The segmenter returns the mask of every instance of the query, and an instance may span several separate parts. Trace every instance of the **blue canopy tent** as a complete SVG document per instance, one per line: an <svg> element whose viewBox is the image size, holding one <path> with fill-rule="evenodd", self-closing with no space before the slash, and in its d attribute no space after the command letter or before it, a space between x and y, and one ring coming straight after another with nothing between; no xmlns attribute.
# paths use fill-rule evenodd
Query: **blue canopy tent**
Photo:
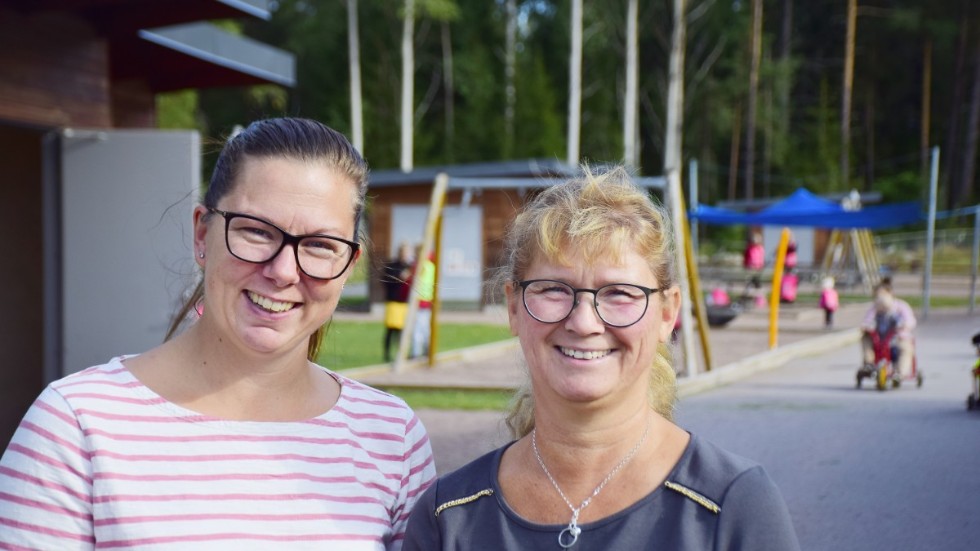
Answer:
<svg viewBox="0 0 980 551"><path fill-rule="evenodd" d="M757 212L751 213L743 213L727 209L698 204L697 208L688 213L690 218L700 223L719 225L752 225L757 226L772 225L804 226L840 229L875 229L907 225L923 220L918 202L909 202L867 207L860 210L847 210L840 204L817 196L802 187L785 199Z"/></svg>
<svg viewBox="0 0 980 551"><path fill-rule="evenodd" d="M919 222L924 220L918 201L867 207L857 210L849 210L837 202L819 197L801 187L785 199L757 212L745 213L727 209L702 205L689 213L691 220L698 223L720 225L780 226L820 228L832 230L830 241L841 239L838 232L850 231L854 255L864 282L874 281L880 270L868 230L901 226ZM833 262L842 261L846 256L831 256Z"/></svg>

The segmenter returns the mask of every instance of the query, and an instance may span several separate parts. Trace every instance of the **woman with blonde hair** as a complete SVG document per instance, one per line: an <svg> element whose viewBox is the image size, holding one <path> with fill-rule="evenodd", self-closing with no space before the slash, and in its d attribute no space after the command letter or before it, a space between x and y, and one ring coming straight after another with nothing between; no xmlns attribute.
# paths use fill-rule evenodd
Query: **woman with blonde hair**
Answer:
<svg viewBox="0 0 980 551"><path fill-rule="evenodd" d="M517 395L508 423L516 440L439 479L421 498L408 522L406 550L462 549L717 549L790 550L799 548L788 511L776 486L758 464L720 449L671 422L676 383L665 349L681 303L675 280L668 219L622 168L583 176L542 191L516 219L508 235L500 281L505 291L511 330L518 337L527 363L528 383Z"/></svg>

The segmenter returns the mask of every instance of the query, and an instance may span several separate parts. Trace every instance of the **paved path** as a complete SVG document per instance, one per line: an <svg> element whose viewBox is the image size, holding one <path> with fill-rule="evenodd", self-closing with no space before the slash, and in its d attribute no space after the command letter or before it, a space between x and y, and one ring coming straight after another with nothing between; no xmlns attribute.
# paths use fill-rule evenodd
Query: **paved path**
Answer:
<svg viewBox="0 0 980 551"><path fill-rule="evenodd" d="M980 327L980 316L968 317L962 310L935 310L916 332L918 360L925 378L922 388L906 383L897 389L879 392L867 380L860 391L853 386L859 348L856 343L815 356L791 362L781 368L749 377L722 388L682 399L677 414L678 424L730 450L760 461L778 484L789 505L803 549L845 551L955 549L978 549L980 520L971 504L980 503L980 477L975 474L980 453L980 412L966 412L965 400L970 388L970 368L976 357L969 339Z"/></svg>

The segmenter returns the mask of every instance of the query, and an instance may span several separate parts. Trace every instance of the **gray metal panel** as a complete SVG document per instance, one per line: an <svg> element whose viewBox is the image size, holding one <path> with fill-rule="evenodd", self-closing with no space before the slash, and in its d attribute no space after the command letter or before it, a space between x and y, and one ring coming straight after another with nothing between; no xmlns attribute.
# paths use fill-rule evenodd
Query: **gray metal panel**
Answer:
<svg viewBox="0 0 980 551"><path fill-rule="evenodd" d="M549 187L565 181L565 179L544 177L528 178L484 177L479 178L465 177L450 177L449 182L449 189L535 189ZM665 177L637 177L633 179L638 186L660 190L665 189L666 181Z"/></svg>
<svg viewBox="0 0 980 551"><path fill-rule="evenodd" d="M200 140L197 132L135 130L131 131L69 130L63 131L62 158L63 359L62 368L64 375L103 362L118 354L140 353L161 343L171 315L198 272L193 260L191 216L200 185Z"/></svg>
<svg viewBox="0 0 980 551"><path fill-rule="evenodd" d="M219 2L239 10L253 16L267 21L271 19L270 0L216 0Z"/></svg>
<svg viewBox="0 0 980 551"><path fill-rule="evenodd" d="M292 54L245 37L231 34L211 24L200 22L141 30L138 35L148 41L221 66L286 86L295 86L295 60Z"/></svg>
<svg viewBox="0 0 980 551"><path fill-rule="evenodd" d="M797 242L797 258L799 267L808 267L814 265L815 261L814 253L815 231L813 227L795 227L788 227L791 232L791 238ZM769 266L773 265L784 226L763 226L763 242L766 252L766 261Z"/></svg>
<svg viewBox="0 0 980 551"><path fill-rule="evenodd" d="M372 171L369 175L369 186L374 187L388 187L418 184L431 184L437 174L444 172L452 178L462 177L477 178L483 177L494 178L547 177L551 176L570 177L576 174L576 168L563 162L547 159L530 159L513 161L499 161L453 165L418 167L407 173L399 170L386 170Z"/></svg>
<svg viewBox="0 0 980 551"><path fill-rule="evenodd" d="M452 301L479 302L481 298L482 272L482 228L483 220L482 207L476 206L447 205L443 211L443 227L441 249L439 279L439 294L441 300ZM396 205L392 207L392 228L390 257L396 256L398 245L403 241L416 245L421 242L428 210L428 206L418 205Z"/></svg>

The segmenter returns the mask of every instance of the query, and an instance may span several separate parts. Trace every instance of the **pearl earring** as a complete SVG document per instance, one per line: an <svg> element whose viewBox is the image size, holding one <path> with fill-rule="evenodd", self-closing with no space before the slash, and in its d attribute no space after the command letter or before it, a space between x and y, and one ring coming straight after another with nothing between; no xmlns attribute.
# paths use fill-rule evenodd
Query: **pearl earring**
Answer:
<svg viewBox="0 0 980 551"><path fill-rule="evenodd" d="M204 252L200 252L199 254L199 258L203 259L205 258L205 254Z"/></svg>

